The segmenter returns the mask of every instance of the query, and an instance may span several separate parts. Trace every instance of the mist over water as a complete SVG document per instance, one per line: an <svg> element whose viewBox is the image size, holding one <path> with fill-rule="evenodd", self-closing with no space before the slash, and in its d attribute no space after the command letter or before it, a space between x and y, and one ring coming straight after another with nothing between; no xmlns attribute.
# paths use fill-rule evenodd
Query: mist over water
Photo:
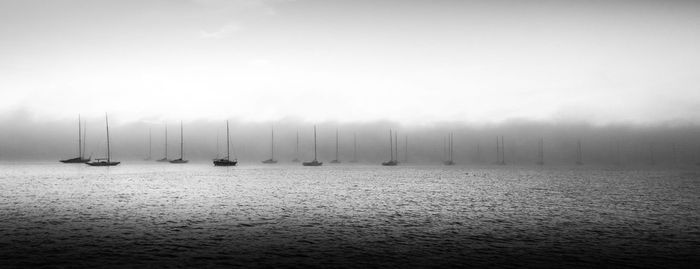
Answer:
<svg viewBox="0 0 700 269"><path fill-rule="evenodd" d="M539 140L544 139L544 164L560 165L575 164L577 154L577 142L582 142L583 163L603 165L690 165L700 162L700 127L690 123L674 123L650 125L623 124L598 126L584 123L564 122L509 121L497 124L473 124L446 122L427 125L408 125L385 121L354 123L322 122L315 123L290 119L271 122L245 122L237 120L230 121L232 155L243 162L257 162L271 157L271 129L275 132L275 158L286 163L296 158L296 136L299 132L299 159L313 160L313 124L318 125L318 159L328 161L335 158L335 131L339 131L339 157L341 161L351 161L354 153L354 137L357 136L357 157L361 162L378 163L389 159L389 128L398 132L399 160L414 163L438 163L445 159L445 138L448 133L454 133L454 159L457 164L487 164L496 162L496 137L504 136L506 164L531 165L539 161ZM44 120L21 116L0 118L3 130L0 134L0 161L32 160L47 161L77 156L77 118L54 121ZM164 157L165 124L168 126L168 158L179 157L180 141L179 120L162 121L158 120L123 122L117 117L111 117L111 141L113 158L127 161L142 160L148 156L149 130L151 134L151 156L154 160ZM186 158L196 162L206 162L226 153L226 138L225 121L202 120L184 122L184 153ZM82 115L87 124L87 155L102 157L106 152L104 118Z"/></svg>

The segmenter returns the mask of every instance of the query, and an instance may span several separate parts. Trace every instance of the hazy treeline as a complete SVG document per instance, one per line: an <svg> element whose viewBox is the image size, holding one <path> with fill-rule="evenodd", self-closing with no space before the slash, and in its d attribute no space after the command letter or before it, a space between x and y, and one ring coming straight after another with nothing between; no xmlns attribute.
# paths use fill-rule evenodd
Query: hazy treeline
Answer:
<svg viewBox="0 0 700 269"><path fill-rule="evenodd" d="M550 123L527 121L511 121L506 123L476 126L463 123L438 123L427 126L405 126L395 123L378 121L361 123L317 122L319 159L326 162L335 158L335 131L339 130L339 154L341 162L353 159L353 137L357 135L357 157L359 161L376 163L389 159L389 129L398 130L399 160L414 163L435 163L444 159L444 141L447 133L454 132L454 159L457 164L492 163L496 161L496 136L504 136L506 163L525 165L538 162L538 144L540 139L544 140L544 164L572 164L576 162L577 142L581 141L584 164L674 165L700 163L700 127L688 124L641 126L628 124L597 126L581 123ZM49 121L27 117L0 117L0 161L21 160L49 161L77 156L77 118L72 120ZM230 120L232 154L243 162L257 162L270 157L270 141L271 127L275 132L275 158L284 163L296 158L296 134L299 133L299 158L306 161L313 158L313 123L294 120L287 120L265 123ZM149 130L151 134L151 149L152 159L162 158L164 153L164 132L166 121L149 121L121 122L115 117L110 119L113 158L117 160L142 160L148 156ZM206 161L226 153L225 121L196 120L184 122L185 158L194 161ZM103 117L87 117L87 143L86 156L101 157L105 156L105 126ZM179 155L179 121L168 121L168 157L176 159ZM408 138L408 155L404 153Z"/></svg>

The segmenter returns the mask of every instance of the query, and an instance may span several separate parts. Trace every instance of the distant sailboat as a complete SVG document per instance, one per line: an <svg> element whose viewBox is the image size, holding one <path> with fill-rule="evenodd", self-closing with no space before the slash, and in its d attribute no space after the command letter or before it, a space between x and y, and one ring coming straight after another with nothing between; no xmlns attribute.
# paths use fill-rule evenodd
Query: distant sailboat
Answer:
<svg viewBox="0 0 700 269"><path fill-rule="evenodd" d="M271 158L267 160L262 161L262 163L267 164L273 164L277 163L277 160L274 159L274 129L272 129L271 132Z"/></svg>
<svg viewBox="0 0 700 269"><path fill-rule="evenodd" d="M330 162L335 164L342 163L339 160L339 138L338 129L336 129L336 144L335 159Z"/></svg>
<svg viewBox="0 0 700 269"><path fill-rule="evenodd" d="M115 166L121 163L119 162L113 162L111 161L110 140L109 132L108 119L107 114L105 114L106 128L107 148L107 155L106 159L97 159L93 162L87 162L86 164L90 165L91 166Z"/></svg>
<svg viewBox="0 0 700 269"><path fill-rule="evenodd" d="M303 166L320 166L324 163L318 161L317 158L317 146L316 139L317 141L316 132L316 126L314 126L314 160L310 162L302 162Z"/></svg>
<svg viewBox="0 0 700 269"><path fill-rule="evenodd" d="M453 160L453 133L450 133L448 136L448 141L447 156L447 160L442 163L445 165L454 165L455 163Z"/></svg>
<svg viewBox="0 0 700 269"><path fill-rule="evenodd" d="M216 159L213 162L215 166L234 166L238 163L236 159L232 160L230 160L230 141L229 128L229 124L228 119L226 123L227 125L227 153L226 158Z"/></svg>
<svg viewBox="0 0 700 269"><path fill-rule="evenodd" d="M60 162L65 163L86 163L90 161L90 157L86 159L84 157L84 149L85 151L84 142L85 142L82 136L84 132L82 132L82 128L80 115L79 114L78 123L78 153L78 157L72 158L70 159L60 160Z"/></svg>
<svg viewBox="0 0 700 269"><path fill-rule="evenodd" d="M539 142L538 149L538 160L537 164L540 165L544 165L544 149L543 138L541 138Z"/></svg>
<svg viewBox="0 0 700 269"><path fill-rule="evenodd" d="M184 142L183 129L183 125L181 120L181 143L180 158L175 160L171 160L170 163L181 164L189 162L187 161L189 160L184 160Z"/></svg>
<svg viewBox="0 0 700 269"><path fill-rule="evenodd" d="M159 162L167 162L171 161L168 159L168 145L167 140L168 142L167 122L165 125L164 148L164 156L162 159L156 160Z"/></svg>
<svg viewBox="0 0 700 269"><path fill-rule="evenodd" d="M381 164L384 166L395 166L399 163L398 162L394 157L394 143L393 138L392 131L390 128L389 132L390 144L390 160Z"/></svg>
<svg viewBox="0 0 700 269"><path fill-rule="evenodd" d="M297 129L296 138L296 145L295 158L291 161L294 162L300 162L299 155L299 133Z"/></svg>
<svg viewBox="0 0 700 269"><path fill-rule="evenodd" d="M358 162L357 155L357 137L355 132L354 134L354 144L353 159L349 162L353 163L357 163Z"/></svg>

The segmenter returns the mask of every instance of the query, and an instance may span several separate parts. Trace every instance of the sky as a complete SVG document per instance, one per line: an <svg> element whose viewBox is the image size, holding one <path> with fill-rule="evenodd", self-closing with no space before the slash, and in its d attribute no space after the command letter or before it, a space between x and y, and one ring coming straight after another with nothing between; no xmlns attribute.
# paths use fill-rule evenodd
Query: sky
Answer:
<svg viewBox="0 0 700 269"><path fill-rule="evenodd" d="M97 117L107 112L120 123L235 119L244 122L270 122L291 119L307 122L365 122L388 121L409 125L448 122L487 125L516 119L545 122L580 121L596 124L662 124L668 122L700 124L700 1L523 1L317 0L125 0L121 1L67 0L41 1L29 0L0 0L0 114L22 113L40 121L75 120L77 113Z"/></svg>

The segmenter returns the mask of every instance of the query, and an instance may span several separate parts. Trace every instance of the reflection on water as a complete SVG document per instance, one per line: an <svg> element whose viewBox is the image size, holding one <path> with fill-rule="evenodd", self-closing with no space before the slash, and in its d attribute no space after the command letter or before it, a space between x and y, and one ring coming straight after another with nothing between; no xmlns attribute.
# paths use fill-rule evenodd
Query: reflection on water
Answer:
<svg viewBox="0 0 700 269"><path fill-rule="evenodd" d="M0 264L19 267L48 265L115 266L197 266L238 265L267 267L293 264L342 267L371 265L413 267L436 266L499 266L590 267L600 265L657 267L700 265L700 170L625 170L583 167L415 167L345 166L308 167L279 165L272 166L214 167L208 164L171 165L167 164L126 164L109 168L54 164L0 164Z"/></svg>

